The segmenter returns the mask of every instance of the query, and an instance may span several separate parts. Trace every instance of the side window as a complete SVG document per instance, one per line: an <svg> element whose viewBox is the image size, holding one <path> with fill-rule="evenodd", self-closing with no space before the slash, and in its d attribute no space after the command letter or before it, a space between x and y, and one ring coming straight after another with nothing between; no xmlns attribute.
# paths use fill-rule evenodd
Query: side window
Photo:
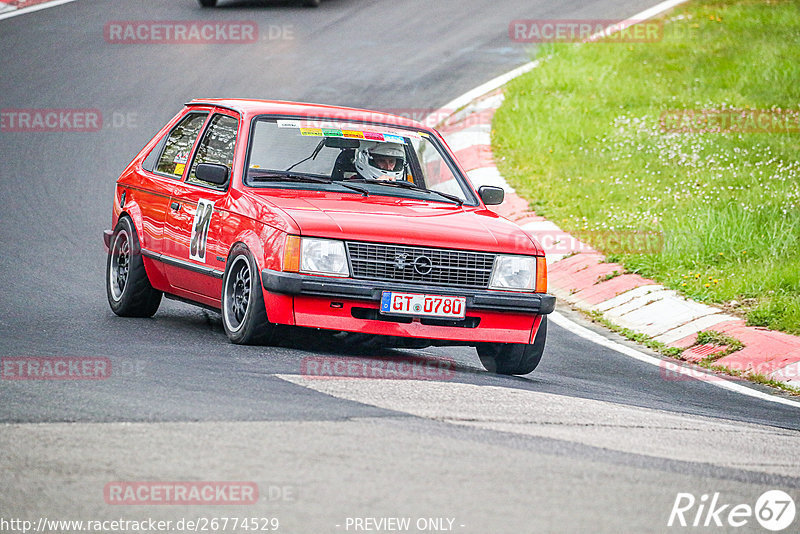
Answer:
<svg viewBox="0 0 800 534"><path fill-rule="evenodd" d="M198 180L195 171L199 163L205 163L225 165L230 170L232 169L236 136L238 128L238 120L230 116L218 114L212 118L199 144L187 182L223 190L226 187Z"/></svg>
<svg viewBox="0 0 800 534"><path fill-rule="evenodd" d="M184 118L170 133L163 152L156 167L156 172L168 175L180 179L186 166L193 145L206 118L207 113L191 113Z"/></svg>
<svg viewBox="0 0 800 534"><path fill-rule="evenodd" d="M168 136L164 136L151 151L142 163L142 167L146 170L153 173L158 159L162 152Z"/></svg>

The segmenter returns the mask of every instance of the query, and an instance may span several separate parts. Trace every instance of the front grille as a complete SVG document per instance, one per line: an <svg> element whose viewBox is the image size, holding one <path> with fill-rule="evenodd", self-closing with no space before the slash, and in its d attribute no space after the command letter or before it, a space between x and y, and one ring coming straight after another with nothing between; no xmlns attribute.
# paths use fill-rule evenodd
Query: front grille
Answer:
<svg viewBox="0 0 800 534"><path fill-rule="evenodd" d="M347 247L354 278L371 280L392 281L471 288L487 288L490 280L495 254L477 252L409 246L352 242L348 242Z"/></svg>

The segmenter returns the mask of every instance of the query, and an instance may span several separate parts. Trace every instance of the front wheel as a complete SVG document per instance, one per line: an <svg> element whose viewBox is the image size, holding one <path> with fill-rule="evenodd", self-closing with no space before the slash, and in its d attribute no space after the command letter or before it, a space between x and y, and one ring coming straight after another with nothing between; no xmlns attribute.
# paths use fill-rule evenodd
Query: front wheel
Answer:
<svg viewBox="0 0 800 534"><path fill-rule="evenodd" d="M483 365L489 372L505 375L524 375L533 371L539 364L543 355L547 331L547 318L543 316L536 335L532 344L494 344L490 343L479 345L476 350Z"/></svg>
<svg viewBox="0 0 800 534"><path fill-rule="evenodd" d="M156 313L162 298L162 293L152 287L147 276L143 263L140 244L136 230L130 218L125 215L119 219L112 236L107 262L106 283L108 301L113 312L119 316L134 317L150 317Z"/></svg>
<svg viewBox="0 0 800 534"><path fill-rule="evenodd" d="M268 321L261 284L261 280L255 260L247 247L242 244L237 244L231 251L223 279L222 312L224 329L230 341L236 344L253 345L261 345L266 344L270 341L276 326Z"/></svg>

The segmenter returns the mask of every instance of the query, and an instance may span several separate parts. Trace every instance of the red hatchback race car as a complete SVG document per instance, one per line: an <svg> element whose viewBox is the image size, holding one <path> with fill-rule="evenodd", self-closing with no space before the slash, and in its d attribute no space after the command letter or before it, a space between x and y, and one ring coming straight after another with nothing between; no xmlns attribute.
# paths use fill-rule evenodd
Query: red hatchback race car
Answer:
<svg viewBox="0 0 800 534"><path fill-rule="evenodd" d="M541 361L547 330L546 315L554 310L555 298L546 293L546 264L542 247L519 227L485 208L503 202L503 189L485 186L476 192L439 133L416 122L388 114L355 109L271 101L209 99L191 101L145 147L117 179L111 229L103 234L109 252L106 277L108 302L119 316L153 316L163 295L218 310L230 341L241 344L269 344L279 324L374 336L394 346L474 345L486 369L503 374L527 374Z"/></svg>

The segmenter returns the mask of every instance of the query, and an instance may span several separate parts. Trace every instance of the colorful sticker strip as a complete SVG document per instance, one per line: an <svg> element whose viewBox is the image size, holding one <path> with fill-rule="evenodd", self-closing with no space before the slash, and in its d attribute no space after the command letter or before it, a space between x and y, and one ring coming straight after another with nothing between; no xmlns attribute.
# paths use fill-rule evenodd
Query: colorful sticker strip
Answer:
<svg viewBox="0 0 800 534"><path fill-rule="evenodd" d="M348 138L363 139L365 138L364 134L365 133L361 131L347 130L342 130L343 137Z"/></svg>
<svg viewBox="0 0 800 534"><path fill-rule="evenodd" d="M370 126L368 130L364 129L365 125L356 123L341 123L333 121L301 120L278 120L279 126L283 128L298 128L303 136L342 137L404 144L406 138L421 139L424 132L409 131L376 125Z"/></svg>
<svg viewBox="0 0 800 534"><path fill-rule="evenodd" d="M385 139L383 134L375 132L371 132L365 131L364 133L363 131L364 139L371 140L380 141L384 141Z"/></svg>
<svg viewBox="0 0 800 534"><path fill-rule="evenodd" d="M397 135L389 134L383 134L384 140L386 142L390 142L402 144L404 143L404 138Z"/></svg>

